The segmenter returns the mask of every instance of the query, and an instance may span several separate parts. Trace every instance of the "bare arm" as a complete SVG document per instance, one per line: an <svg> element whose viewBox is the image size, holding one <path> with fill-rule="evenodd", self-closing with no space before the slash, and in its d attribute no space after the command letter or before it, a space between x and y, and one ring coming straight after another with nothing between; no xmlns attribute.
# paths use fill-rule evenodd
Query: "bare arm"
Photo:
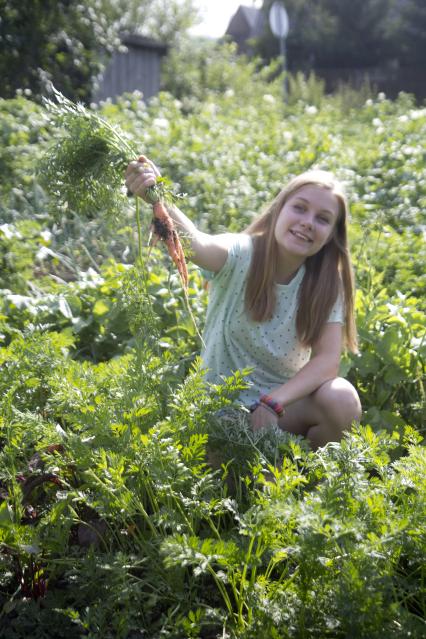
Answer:
<svg viewBox="0 0 426 639"><path fill-rule="evenodd" d="M324 383L334 378L338 375L342 346L342 325L339 323L326 323L319 338L312 348L312 355L310 360L295 376L282 386L274 390L271 394L274 398L285 406L312 393L316 390Z"/></svg>
<svg viewBox="0 0 426 639"><path fill-rule="evenodd" d="M213 235L201 232L187 216L175 205L168 205L167 210L174 221L177 229L181 234L189 239L191 249L189 259L200 267L213 272L218 272L222 267L227 259L229 242L232 236L228 234ZM140 156L138 161L134 161L129 164L126 171L126 186L133 194L145 199L146 190L155 184L157 178L160 174L156 166L145 156Z"/></svg>
<svg viewBox="0 0 426 639"><path fill-rule="evenodd" d="M319 388L325 382L335 378L338 374L342 347L342 325L338 323L326 323L319 338L312 348L312 355L310 360L296 375L283 385L272 390L269 395L285 407L293 402L309 395ZM255 429L261 428L271 422L271 412L261 406L252 414L252 424ZM275 417L273 421L279 421Z"/></svg>

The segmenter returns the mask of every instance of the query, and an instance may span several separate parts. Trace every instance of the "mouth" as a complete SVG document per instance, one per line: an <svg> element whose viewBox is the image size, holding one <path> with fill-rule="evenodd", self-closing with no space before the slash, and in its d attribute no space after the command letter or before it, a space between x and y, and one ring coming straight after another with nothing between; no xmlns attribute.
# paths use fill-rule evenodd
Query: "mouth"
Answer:
<svg viewBox="0 0 426 639"><path fill-rule="evenodd" d="M292 230L290 230L290 233L295 237L300 240L310 243L312 243L313 240L308 236L298 231Z"/></svg>

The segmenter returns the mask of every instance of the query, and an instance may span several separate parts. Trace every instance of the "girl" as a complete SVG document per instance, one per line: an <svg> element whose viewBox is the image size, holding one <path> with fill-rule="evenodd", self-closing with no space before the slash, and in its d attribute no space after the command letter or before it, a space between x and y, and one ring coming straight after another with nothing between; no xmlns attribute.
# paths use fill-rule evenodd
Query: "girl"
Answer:
<svg viewBox="0 0 426 639"><path fill-rule="evenodd" d="M175 205L168 209L176 225L190 240L192 261L210 274L211 284L204 336L203 362L207 369L206 380L215 383L238 369L251 367L250 387L241 393L241 400L250 407L252 426L256 430L274 422L287 431L305 436L315 448L340 439L344 430L362 415L358 393L348 381L337 376L343 346L354 352L357 348L354 318L354 285L347 236L348 205L342 188L331 174L323 171L310 171L291 180L262 215L241 234L213 235L201 232ZM142 155L138 161L130 162L126 172L126 185L132 193L144 198L147 188L153 185L160 174L152 162Z"/></svg>

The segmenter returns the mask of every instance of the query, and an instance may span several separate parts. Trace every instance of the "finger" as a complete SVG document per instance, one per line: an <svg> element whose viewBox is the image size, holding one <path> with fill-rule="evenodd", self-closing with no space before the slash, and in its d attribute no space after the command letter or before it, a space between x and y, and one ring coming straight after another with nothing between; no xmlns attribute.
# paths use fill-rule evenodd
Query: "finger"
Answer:
<svg viewBox="0 0 426 639"><path fill-rule="evenodd" d="M149 162L143 162L139 159L140 160L134 160L128 163L125 173L125 176L131 175L132 173L140 170L140 171L148 169L152 171L154 174L154 172L153 168ZM142 155L141 158L143 157Z"/></svg>
<svg viewBox="0 0 426 639"><path fill-rule="evenodd" d="M148 177L149 175L155 179L155 173L150 165L144 165L135 161L128 164L125 174L126 180L143 174Z"/></svg>
<svg viewBox="0 0 426 639"><path fill-rule="evenodd" d="M260 417L257 415L253 414L251 418L251 423L253 431L255 431L259 430L262 426L262 420L258 418Z"/></svg>
<svg viewBox="0 0 426 639"><path fill-rule="evenodd" d="M150 167L156 177L158 177L161 175L160 172L154 163L145 156L141 155L138 159L138 162L145 166Z"/></svg>
<svg viewBox="0 0 426 639"><path fill-rule="evenodd" d="M132 185L128 187L129 191L135 195L144 198L144 197L149 186L139 184L141 183L136 182L137 183L132 183Z"/></svg>
<svg viewBox="0 0 426 639"><path fill-rule="evenodd" d="M126 172L126 181L130 181L142 178L145 179L151 179L156 180L155 174L151 167L142 165L136 162L134 166L129 166Z"/></svg>
<svg viewBox="0 0 426 639"><path fill-rule="evenodd" d="M126 181L126 185L129 190L136 195L143 197L147 189L152 186L156 183L155 177L147 177L143 175L137 175L134 177L129 177Z"/></svg>
<svg viewBox="0 0 426 639"><path fill-rule="evenodd" d="M260 406L254 411L251 417L251 422L253 431L257 431L273 424L277 424L278 422L276 415L272 414L266 407Z"/></svg>
<svg viewBox="0 0 426 639"><path fill-rule="evenodd" d="M144 166L139 164L135 169L133 175L130 176L130 179L139 180L140 186L146 186L146 187L154 185L157 181L157 178L150 166Z"/></svg>
<svg viewBox="0 0 426 639"><path fill-rule="evenodd" d="M138 187L139 186L140 176L137 172L133 172L127 176L125 181L127 188L132 190Z"/></svg>
<svg viewBox="0 0 426 639"><path fill-rule="evenodd" d="M127 178L130 175L136 171L139 166L139 163L136 161L131 161L127 166L125 173L125 177Z"/></svg>

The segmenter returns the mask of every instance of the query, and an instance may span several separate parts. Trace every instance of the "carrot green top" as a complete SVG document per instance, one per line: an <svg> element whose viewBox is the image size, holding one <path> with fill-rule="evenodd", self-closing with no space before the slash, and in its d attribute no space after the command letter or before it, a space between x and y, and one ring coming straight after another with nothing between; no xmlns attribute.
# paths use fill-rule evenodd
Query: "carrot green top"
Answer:
<svg viewBox="0 0 426 639"><path fill-rule="evenodd" d="M245 284L252 253L252 240L248 234L236 234L230 247L226 262L218 273L204 272L210 282L209 301L203 338L205 346L201 354L204 366L207 370L206 380L211 383L220 383L220 377L229 375L237 370L249 367L254 368L249 377L250 387L242 392L240 398L243 403L248 405L258 398L260 394L267 393L275 387L284 383L298 372L310 359L311 349L303 346L297 336L296 321L298 294L305 270L303 264L288 285L277 284L277 302L274 315L270 321L258 323L250 319L244 309ZM332 310L327 321L343 323L343 305L339 297Z"/></svg>

